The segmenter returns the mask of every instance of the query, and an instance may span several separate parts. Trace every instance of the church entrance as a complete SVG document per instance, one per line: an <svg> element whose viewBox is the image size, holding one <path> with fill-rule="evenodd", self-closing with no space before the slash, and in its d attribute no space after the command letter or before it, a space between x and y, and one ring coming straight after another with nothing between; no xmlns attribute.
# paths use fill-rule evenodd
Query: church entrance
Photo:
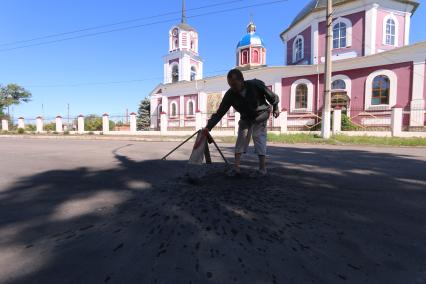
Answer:
<svg viewBox="0 0 426 284"><path fill-rule="evenodd" d="M341 108L343 113L347 115L350 105L350 99L347 93L347 86L344 80L340 79L337 79L332 82L331 102L331 106L333 109L337 107Z"/></svg>
<svg viewBox="0 0 426 284"><path fill-rule="evenodd" d="M331 107L334 108L338 107L342 109L342 113L348 114L347 113L347 111L349 107L350 101L350 100L346 92L344 91L333 91L331 95Z"/></svg>

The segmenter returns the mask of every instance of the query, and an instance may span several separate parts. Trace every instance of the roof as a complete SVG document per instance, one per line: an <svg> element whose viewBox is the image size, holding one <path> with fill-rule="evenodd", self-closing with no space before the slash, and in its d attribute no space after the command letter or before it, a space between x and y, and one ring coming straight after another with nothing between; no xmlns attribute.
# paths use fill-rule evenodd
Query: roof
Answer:
<svg viewBox="0 0 426 284"><path fill-rule="evenodd" d="M178 25L177 26L179 29L187 31L196 31L196 29L185 22L183 23L181 23Z"/></svg>
<svg viewBox="0 0 426 284"><path fill-rule="evenodd" d="M327 0L310 0L306 6L299 12L293 20L290 25L283 33L285 33L289 30L295 25L307 16L312 13L321 10L326 9L327 4ZM419 0L394 0L396 1L414 5L413 14L419 5L420 1ZM333 0L333 5L339 5L350 2L357 1L355 0Z"/></svg>
<svg viewBox="0 0 426 284"><path fill-rule="evenodd" d="M237 48L250 45L260 45L264 46L264 43L262 39L258 34L253 32L254 33L249 33L243 36L241 40L239 42L237 46Z"/></svg>

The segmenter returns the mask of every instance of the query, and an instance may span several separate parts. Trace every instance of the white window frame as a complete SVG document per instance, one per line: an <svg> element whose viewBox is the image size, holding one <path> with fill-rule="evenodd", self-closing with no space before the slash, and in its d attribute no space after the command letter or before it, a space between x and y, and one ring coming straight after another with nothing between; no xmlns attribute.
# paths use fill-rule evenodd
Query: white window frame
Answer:
<svg viewBox="0 0 426 284"><path fill-rule="evenodd" d="M389 13L391 14L386 15L383 20L383 37L382 42L383 40L383 45L388 46L393 46L398 47L399 45L399 23L397 19L393 13ZM394 45L386 43L386 32L387 22L390 18L391 19L394 21L395 25L395 41Z"/></svg>
<svg viewBox="0 0 426 284"><path fill-rule="evenodd" d="M191 99L189 99L186 104L186 116L190 117L195 116L196 109L195 100ZM193 105L193 114L189 114L189 104L192 103Z"/></svg>
<svg viewBox="0 0 426 284"><path fill-rule="evenodd" d="M345 90L350 100L351 98L351 93L352 85L351 80L348 76L341 74L340 74L332 77L331 82L333 82L337 80L342 80L344 81L346 85L346 89Z"/></svg>
<svg viewBox="0 0 426 284"><path fill-rule="evenodd" d="M396 105L397 93L397 88L398 84L397 75L393 71L384 69L382 70L378 70L372 73L366 78L365 95L365 110L389 110ZM388 77L390 81L389 104L372 105L371 102L372 97L373 81L375 77L383 75Z"/></svg>
<svg viewBox="0 0 426 284"><path fill-rule="evenodd" d="M334 49L338 49L351 47L352 45L352 23L349 19L342 17L340 17L333 21L332 26L332 30L334 31L334 26L339 23L344 23L346 26L346 46L344 47L340 47L340 40L339 42L339 46L338 48L334 48L334 44L332 44L333 48ZM334 41L334 32L333 31L332 37Z"/></svg>
<svg viewBox="0 0 426 284"><path fill-rule="evenodd" d="M170 103L170 111L169 111L171 119L172 118L174 118L178 117L178 113L179 111L178 107L178 103L174 101ZM176 107L176 113L177 114L173 115L173 105L177 106Z"/></svg>
<svg viewBox="0 0 426 284"><path fill-rule="evenodd" d="M291 87L290 104L290 112L312 112L313 108L313 106L314 86L312 82L306 79L299 79L292 83ZM307 94L307 108L297 108L295 107L296 101L296 89L299 84L306 84L308 93Z"/></svg>
<svg viewBox="0 0 426 284"><path fill-rule="evenodd" d="M293 63L297 62L303 59L305 55L304 54L304 37L301 35L299 35L294 39L293 44L292 54L293 56ZM301 39L301 58L297 58L297 55L296 44L299 39Z"/></svg>

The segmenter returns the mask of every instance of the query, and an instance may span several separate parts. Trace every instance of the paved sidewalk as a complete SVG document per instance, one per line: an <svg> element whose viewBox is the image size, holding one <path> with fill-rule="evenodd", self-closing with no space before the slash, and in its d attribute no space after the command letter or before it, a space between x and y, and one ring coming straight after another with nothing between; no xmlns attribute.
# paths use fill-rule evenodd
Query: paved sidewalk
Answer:
<svg viewBox="0 0 426 284"><path fill-rule="evenodd" d="M6 138L0 140L2 154L0 161L0 283L335 283L426 283L426 149L314 145L270 145L269 150L269 175L266 179L228 178L221 173L223 164L212 165L202 185L189 185L183 176L191 148L190 143L163 162L157 160L175 146L176 142L42 140ZM244 161L246 174L257 162L252 147ZM232 144L221 144L227 156L232 158ZM220 157L212 150L214 160L220 162Z"/></svg>

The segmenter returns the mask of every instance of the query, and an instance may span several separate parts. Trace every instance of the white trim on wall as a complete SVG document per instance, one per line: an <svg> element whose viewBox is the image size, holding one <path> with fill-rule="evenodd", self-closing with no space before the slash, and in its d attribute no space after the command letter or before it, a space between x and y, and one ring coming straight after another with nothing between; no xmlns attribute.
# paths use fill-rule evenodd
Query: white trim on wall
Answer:
<svg viewBox="0 0 426 284"><path fill-rule="evenodd" d="M392 108L392 107L396 105L397 87L397 75L393 71L389 70L381 69L383 70L378 70L368 75L366 79L364 102L365 110L388 110ZM372 86L374 78L381 75L388 76L390 83L389 104L371 105L372 94Z"/></svg>
<svg viewBox="0 0 426 284"><path fill-rule="evenodd" d="M398 20L392 12L384 17L382 25L382 32L383 30L382 37L382 44L386 46L393 46L398 47L399 45L399 24ZM391 19L394 21L395 25L395 40L394 45L386 43L386 30L387 22L390 18Z"/></svg>
<svg viewBox="0 0 426 284"><path fill-rule="evenodd" d="M290 98L290 112L312 112L313 106L314 87L312 82L310 80L304 79L299 79L292 83L291 87ZM296 101L296 87L300 84L306 84L308 92L307 96L307 108L300 108L296 109L295 105Z"/></svg>
<svg viewBox="0 0 426 284"><path fill-rule="evenodd" d="M404 45L409 45L410 33L411 17L411 13L407 12L406 14L405 12L405 22L404 41Z"/></svg>
<svg viewBox="0 0 426 284"><path fill-rule="evenodd" d="M376 54L377 31L377 21L378 9L379 5L377 4L373 4L372 6L372 10L371 33L371 37L370 41L363 43L367 46L365 46L366 50L369 45L370 54ZM368 28L364 29L367 30L368 30ZM368 55L370 55L369 54L365 54Z"/></svg>
<svg viewBox="0 0 426 284"><path fill-rule="evenodd" d="M319 27L319 23L316 19L311 25L311 64L318 64L319 60L318 56L319 56L318 52L319 38L319 33L318 29Z"/></svg>
<svg viewBox="0 0 426 284"><path fill-rule="evenodd" d="M352 47L352 22L348 18L340 17L333 21L332 26L332 27L334 31L334 26L339 23L344 23L346 26L346 46L344 47L338 47L341 48ZM333 35L333 40L334 38L334 33ZM340 46L340 43L339 44Z"/></svg>

